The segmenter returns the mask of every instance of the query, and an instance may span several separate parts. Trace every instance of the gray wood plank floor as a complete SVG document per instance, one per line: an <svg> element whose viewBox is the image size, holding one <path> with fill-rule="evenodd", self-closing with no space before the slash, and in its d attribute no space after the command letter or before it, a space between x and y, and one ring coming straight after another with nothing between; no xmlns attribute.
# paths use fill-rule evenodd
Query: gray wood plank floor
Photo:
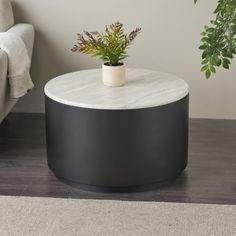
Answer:
<svg viewBox="0 0 236 236"><path fill-rule="evenodd" d="M66 185L57 180L47 167L46 158L45 131L44 116L40 114L20 114L14 113L9 115L9 119L0 125L0 195L27 196L73 198L106 199L112 199L127 200L180 202L199 203L236 204L236 121L224 120L215 120L193 119L190 122L190 130L189 165L185 172L175 181L159 189L151 191L138 193L106 194L82 191Z"/></svg>

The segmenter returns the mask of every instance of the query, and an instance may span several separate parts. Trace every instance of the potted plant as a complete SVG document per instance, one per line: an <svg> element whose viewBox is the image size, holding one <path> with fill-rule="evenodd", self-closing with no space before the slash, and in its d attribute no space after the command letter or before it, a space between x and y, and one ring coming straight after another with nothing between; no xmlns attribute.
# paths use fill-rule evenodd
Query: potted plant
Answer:
<svg viewBox="0 0 236 236"><path fill-rule="evenodd" d="M137 28L129 33L130 34L125 34L124 31L123 24L117 22L106 27L105 32L92 32L84 31L84 34L78 34L78 38L77 42L71 50L74 52L78 52L91 55L93 57L100 57L104 63L103 66L103 81L104 85L111 86L122 86L125 81L125 66L123 60L128 57L127 50L128 47L133 41L140 32L142 28Z"/></svg>
<svg viewBox="0 0 236 236"><path fill-rule="evenodd" d="M214 12L216 16L215 19L210 22L212 24L209 26L205 26L204 30L201 34L202 36L200 49L203 50L202 57L202 71L204 72L207 79L210 78L211 74L216 72L216 68L223 65L223 68L228 69L230 64L236 53L236 0L218 0L217 6ZM198 0L194 0L195 4Z"/></svg>

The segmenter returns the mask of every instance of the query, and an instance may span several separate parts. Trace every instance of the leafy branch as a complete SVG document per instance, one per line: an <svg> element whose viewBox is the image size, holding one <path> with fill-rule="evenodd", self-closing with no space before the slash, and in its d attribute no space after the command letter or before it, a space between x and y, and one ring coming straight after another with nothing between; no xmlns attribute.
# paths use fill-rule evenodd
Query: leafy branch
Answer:
<svg viewBox="0 0 236 236"><path fill-rule="evenodd" d="M137 28L129 33L130 34L125 34L124 31L123 24L118 22L114 23L109 26L106 26L105 32L99 33L101 32L92 32L84 31L84 34L78 34L77 45L76 43L72 49L71 48L72 52L80 52L84 54L88 54L94 57L98 57L103 60L105 64L112 66L116 66L122 64L122 60L128 57L127 50L128 46L131 44L141 31L141 28Z"/></svg>
<svg viewBox="0 0 236 236"><path fill-rule="evenodd" d="M204 30L201 34L202 36L200 50L203 50L202 57L202 66L201 71L204 72L207 79L213 74L211 73L216 73L216 68L222 66L226 69L229 69L231 63L231 59L235 58L236 50L236 0L218 0L217 9L213 12L216 16L215 19L210 22L210 26L205 26ZM195 4L198 0L194 0Z"/></svg>

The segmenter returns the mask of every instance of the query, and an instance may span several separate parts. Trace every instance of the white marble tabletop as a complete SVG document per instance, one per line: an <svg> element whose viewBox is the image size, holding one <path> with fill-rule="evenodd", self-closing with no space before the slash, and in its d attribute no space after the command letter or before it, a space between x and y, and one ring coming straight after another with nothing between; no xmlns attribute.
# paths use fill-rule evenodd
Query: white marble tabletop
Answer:
<svg viewBox="0 0 236 236"><path fill-rule="evenodd" d="M159 106L175 102L187 96L189 92L189 87L185 81L173 75L148 70L138 69L127 69L126 74L126 82L124 86L120 87L108 87L103 85L102 80L102 69L96 69L94 70L85 70L63 75L49 81L45 87L45 94L50 98L60 103L72 106L95 109L123 110L126 109L139 109Z"/></svg>

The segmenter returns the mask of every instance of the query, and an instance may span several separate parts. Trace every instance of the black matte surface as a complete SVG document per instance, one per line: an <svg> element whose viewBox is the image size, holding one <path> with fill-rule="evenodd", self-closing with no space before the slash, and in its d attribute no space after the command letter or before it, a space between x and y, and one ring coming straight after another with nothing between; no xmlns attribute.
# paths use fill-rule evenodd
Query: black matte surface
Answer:
<svg viewBox="0 0 236 236"><path fill-rule="evenodd" d="M47 145L48 165L55 175L69 182L76 183L81 186L91 185L96 188L100 187L103 189L110 188L114 191L121 191L129 188L134 190L146 185L156 185L160 183L174 178L184 170L187 164L188 142L188 96L183 99L174 103L159 107L131 110L103 110L80 108L61 104L46 97L46 111Z"/></svg>

